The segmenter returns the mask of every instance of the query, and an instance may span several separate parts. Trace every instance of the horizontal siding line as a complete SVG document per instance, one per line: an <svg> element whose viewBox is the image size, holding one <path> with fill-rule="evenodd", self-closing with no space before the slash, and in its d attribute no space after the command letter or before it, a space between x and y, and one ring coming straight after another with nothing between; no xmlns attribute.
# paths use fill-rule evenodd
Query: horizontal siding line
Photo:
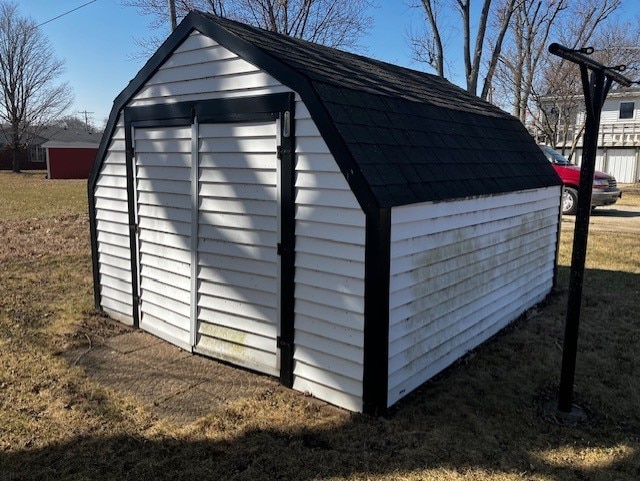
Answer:
<svg viewBox="0 0 640 481"><path fill-rule="evenodd" d="M161 219L145 216L143 217L139 217L138 224L140 231L150 231L157 234L166 235L173 235L190 238L191 234L191 227L189 223L174 221L167 219Z"/></svg>
<svg viewBox="0 0 640 481"><path fill-rule="evenodd" d="M108 259L106 256L113 258L121 259L129 261L130 259L130 252L128 247L110 245L108 244L98 242L98 250L100 263Z"/></svg>
<svg viewBox="0 0 640 481"><path fill-rule="evenodd" d="M141 191L159 194L165 193L170 194L190 195L191 189L190 183L186 182L158 181L151 181L143 179L139 179L136 188L137 192Z"/></svg>
<svg viewBox="0 0 640 481"><path fill-rule="evenodd" d="M424 236L435 233L454 230L478 224L483 224L513 217L520 217L537 211L541 211L558 208L559 196L558 199L550 198L545 201L541 201L535 204L523 204L516 206L512 205L497 207L491 210L487 210L436 217L431 217L419 221L400 223L393 223L391 231L391 243L409 238Z"/></svg>
<svg viewBox="0 0 640 481"><path fill-rule="evenodd" d="M106 254L99 252L99 266L106 265L112 267L117 268L123 271L126 271L129 276L131 266L129 257L124 258Z"/></svg>
<svg viewBox="0 0 640 481"><path fill-rule="evenodd" d="M487 329L460 345L456 346L444 356L435 361L398 384L389 390L388 406L421 385L427 380L434 376L472 349L483 343L507 325L520 314L527 309L522 309L520 312L516 311L510 315L505 316ZM544 299L545 295L540 295L528 302L528 307L533 306Z"/></svg>
<svg viewBox="0 0 640 481"><path fill-rule="evenodd" d="M132 312L132 292L124 292L120 289L106 284L105 283L100 291L102 296L105 296L117 301L125 305L129 306L129 310L125 311L130 315Z"/></svg>
<svg viewBox="0 0 640 481"><path fill-rule="evenodd" d="M479 274L447 286L442 286L436 290L431 291L426 295L394 308L390 312L391 324L393 325L401 319L407 319L418 313L433 309L437 306L448 303L453 299L464 299L468 303L475 300L478 296L482 297L496 290L495 288L503 285L511 277L518 278L518 273L528 273L533 266L528 263L524 266L520 263L512 262L506 265L509 269L499 274L494 274L488 279ZM537 268L547 266L552 272L552 258L532 255L521 257L535 263L533 267ZM556 249L548 249L550 255ZM494 283L499 283L495 287Z"/></svg>
<svg viewBox="0 0 640 481"><path fill-rule="evenodd" d="M150 87L160 85L169 85L175 83L193 80L199 80L217 78L226 78L231 76L259 72L258 68L237 57L235 58L228 58L204 62L193 63L188 65L174 66L164 66L157 71L145 85Z"/></svg>
<svg viewBox="0 0 640 481"><path fill-rule="evenodd" d="M229 328L235 329L242 332L252 333L264 337L270 338L275 340L277 336L277 326L273 323L256 320L241 316L238 316L233 313L216 311L210 309L198 307L198 322ZM241 326L245 329L238 329L238 326Z"/></svg>
<svg viewBox="0 0 640 481"><path fill-rule="evenodd" d="M295 331L301 333L306 333L310 335L326 338L350 351L355 350L362 351L364 344L364 334L362 328L356 328L340 325L332 322L314 318L302 313L295 316L296 320Z"/></svg>
<svg viewBox="0 0 640 481"><path fill-rule="evenodd" d="M322 288L334 291L337 295L344 294L348 294L354 296L364 296L364 279L344 277L344 276L326 273L322 273L314 270L309 270L301 266L296 266L295 273L295 284Z"/></svg>
<svg viewBox="0 0 640 481"><path fill-rule="evenodd" d="M99 198L127 201L127 192L125 188L107 187L103 187L98 184L94 192L94 196L98 199Z"/></svg>
<svg viewBox="0 0 640 481"><path fill-rule="evenodd" d="M213 227L224 227L239 230L264 231L276 233L277 229L277 217L270 215L252 215L233 213L223 213L199 211L199 222Z"/></svg>
<svg viewBox="0 0 640 481"><path fill-rule="evenodd" d="M202 267L208 267L221 268L226 270L244 272L249 272L268 277L276 277L277 271L277 265L275 260L272 262L260 260L256 260L244 257L238 257L224 256L200 252L198 256L198 265Z"/></svg>
<svg viewBox="0 0 640 481"><path fill-rule="evenodd" d="M143 87L136 96L136 100L150 99L154 99L166 97L174 97L187 94L222 91L236 91L241 89L250 90L265 87L274 87L282 85L263 71L258 70L256 71L243 74L174 82ZM171 95L165 95L171 88Z"/></svg>
<svg viewBox="0 0 640 481"><path fill-rule="evenodd" d="M154 335L186 350L190 350L189 339L189 332L171 323L165 321L149 313L141 315L140 328Z"/></svg>
<svg viewBox="0 0 640 481"><path fill-rule="evenodd" d="M414 273L418 270L429 269L438 269L439 264L445 266L464 264L474 259L485 260L494 252L498 255L514 251L518 252L532 244L539 244L545 240L550 244L555 244L557 235L554 224L529 233L505 239L501 235L481 237L448 244L419 253L393 259L391 263L391 278Z"/></svg>
<svg viewBox="0 0 640 481"><path fill-rule="evenodd" d="M156 105L160 103L172 103L192 101L233 98L243 98L276 93L287 93L291 91L289 88L281 85L272 86L240 88L232 90L222 90L194 89L194 91L175 95L163 95L141 99L136 98L130 102L129 106L135 107Z"/></svg>
<svg viewBox="0 0 640 481"><path fill-rule="evenodd" d="M277 203L274 201L255 201L243 199L233 199L214 196L201 196L199 203L199 211L206 212L232 213L239 214L254 215L277 216L278 212Z"/></svg>
<svg viewBox="0 0 640 481"><path fill-rule="evenodd" d="M319 304L331 304L334 308L350 312L364 315L364 299L360 296L352 296L344 293L338 296L333 291L315 287L309 287L302 285L297 285L295 291L295 298Z"/></svg>
<svg viewBox="0 0 640 481"><path fill-rule="evenodd" d="M110 233L106 231L99 231L97 238L98 242L120 247L121 246L128 246L129 241L129 237L120 234L116 234Z"/></svg>
<svg viewBox="0 0 640 481"><path fill-rule="evenodd" d="M319 399L326 400L332 404L351 411L362 412L362 396L356 396L345 393L338 390L332 389L304 378L297 376L294 371L294 380L293 389L302 392L307 392Z"/></svg>
<svg viewBox="0 0 640 481"><path fill-rule="evenodd" d="M209 281L202 280L198 289L198 293L201 298L208 297L224 300L229 300L234 302L245 303L272 309L277 309L277 293L274 291L261 291L261 290L238 286L221 282L214 283Z"/></svg>
<svg viewBox="0 0 640 481"><path fill-rule="evenodd" d="M324 256L316 255L303 252L297 252L295 262L296 266L307 269L322 272L333 274L343 275L347 277L360 278L364 278L364 263L356 261L347 261Z"/></svg>
<svg viewBox="0 0 640 481"><path fill-rule="evenodd" d="M362 397L362 382L353 379L334 372L328 372L324 370L307 364L294 359L294 375L309 380L314 383L337 390L355 396Z"/></svg>
<svg viewBox="0 0 640 481"><path fill-rule="evenodd" d="M140 281L142 290L159 294L164 295L169 299L172 299L183 304L190 304L190 280L185 276L181 276L178 274L174 274L174 277L181 278L178 282L174 284L169 282L167 277L157 278L150 275L142 275ZM141 269L149 274L149 273L146 267L154 268L150 266L141 265ZM183 288L180 283L186 284Z"/></svg>
<svg viewBox="0 0 640 481"><path fill-rule="evenodd" d="M106 310L112 310L120 314L123 318L130 319L132 318L132 308L131 304L125 304L115 299L109 297L108 293L101 291L101 307Z"/></svg>
<svg viewBox="0 0 640 481"><path fill-rule="evenodd" d="M354 380L360 385L363 373L363 368L361 363L357 363L343 358L334 356L310 347L302 345L297 342L294 351L294 361L319 369L333 373L338 373L343 377Z"/></svg>
<svg viewBox="0 0 640 481"><path fill-rule="evenodd" d="M272 232L264 231L247 230L200 225L199 228L199 239L216 240L235 243L239 245L258 245L268 247L276 245L278 241L276 233Z"/></svg>
<svg viewBox="0 0 640 481"><path fill-rule="evenodd" d="M176 285L170 285L160 280L144 276L140 282L144 300L151 302L160 306L165 307L178 313L182 313L181 309L185 306L190 306L190 289L183 289ZM161 301L166 303L166 305L160 304ZM174 302L179 304L173 304Z"/></svg>
<svg viewBox="0 0 640 481"><path fill-rule="evenodd" d="M201 282L206 282L214 284L226 284L255 290L265 292L273 292L275 288L276 278L273 276L265 276L259 275L253 272L233 271L216 267L199 267L198 272L198 280Z"/></svg>
<svg viewBox="0 0 640 481"><path fill-rule="evenodd" d="M492 269L522 255L531 246L546 246L553 245L557 237L556 232L549 232L545 230L534 234L516 239L509 239L501 242L497 241L471 250L465 250L463 254L456 254L455 243L451 248L443 247L434 252L428 251L422 256L414 256L398 259L392 263L391 282L391 292L394 293L407 287L415 286L416 279L425 280L425 275L429 279L444 273L467 268L480 264L487 264L487 268ZM425 262L420 263L423 258ZM499 265L496 261L501 261Z"/></svg>
<svg viewBox="0 0 640 481"><path fill-rule="evenodd" d="M320 334L303 329L298 329L296 325L294 338L296 346L300 346L322 352L326 355L330 355L359 365L362 372L363 356L363 349L361 345L345 342L340 338L328 337L324 331ZM318 346L322 346L322 350L319 350Z"/></svg>
<svg viewBox="0 0 640 481"><path fill-rule="evenodd" d="M340 209L330 208L319 206L313 206L295 205L295 220L314 222L331 225L348 225L346 226L365 228L365 217L361 211L353 209L346 210Z"/></svg>
<svg viewBox="0 0 640 481"><path fill-rule="evenodd" d="M190 263L179 262L171 259L159 257L152 254L143 253L140 257L140 264L162 270L167 270L178 275L185 277L190 277L191 271Z"/></svg>
<svg viewBox="0 0 640 481"><path fill-rule="evenodd" d="M201 335L194 349L195 352L218 359L243 367L275 376L279 375L279 371L276 367L277 363L277 359L275 353L269 353L257 350L220 340L213 342L206 336ZM241 350L241 355L238 354Z"/></svg>
<svg viewBox="0 0 640 481"><path fill-rule="evenodd" d="M327 253L327 257L349 261L364 262L365 252L365 247L352 244L347 244L325 239L320 240L305 236L296 236L296 252L314 254L322 252Z"/></svg>
<svg viewBox="0 0 640 481"><path fill-rule="evenodd" d="M494 276L491 280L484 283L478 282L477 278L473 278L474 283L457 283L455 289L442 289L431 292L425 296L390 310L391 325L395 326L418 316L422 316L431 311L437 312L436 308L453 300L457 302L464 302L464 304L455 304L452 312L464 308L496 291L505 288L506 283L521 279L532 271L540 269L552 271L549 265L552 261L542 258L536 258L533 264L523 267L511 266L510 270L499 276Z"/></svg>
<svg viewBox="0 0 640 481"><path fill-rule="evenodd" d="M329 306L315 303L302 299L296 298L294 303L295 307L294 310L298 320L298 315L302 315L320 320L326 322L356 330L363 329L364 323L364 319L362 315L346 311Z"/></svg>
<svg viewBox="0 0 640 481"><path fill-rule="evenodd" d="M140 267L141 273L141 278L159 279L161 283L170 286L174 286L181 290L190 292L191 287L191 280L188 276L174 272L169 269L164 265L157 267L152 265L141 263Z"/></svg>
<svg viewBox="0 0 640 481"><path fill-rule="evenodd" d="M240 349L251 349L271 354L275 354L276 348L276 339L273 337L267 337L261 336L248 332L222 326L202 322L198 324L198 334L205 336L213 340L219 341L223 341L228 343L237 345Z"/></svg>
<svg viewBox="0 0 640 481"><path fill-rule="evenodd" d="M271 307L256 305L258 304L249 304L245 302L203 295L199 295L198 307L211 311L232 314L267 323L275 324L276 320L276 309Z"/></svg>
<svg viewBox="0 0 640 481"><path fill-rule="evenodd" d="M182 236L165 234L153 237L146 235L154 231L145 230L140 232L140 238L144 241L140 243L140 252L161 258L167 258L177 260L186 264L190 263L190 240L187 238L183 238L183 242L179 242ZM169 241L176 239L175 243Z"/></svg>
<svg viewBox="0 0 640 481"><path fill-rule="evenodd" d="M97 232L104 232L115 235L119 235L127 239L129 238L129 230L128 225L116 222L105 220L97 220Z"/></svg>
<svg viewBox="0 0 640 481"><path fill-rule="evenodd" d="M142 290L140 308L143 316L147 313L167 323L188 331L189 327L189 306L175 300L167 298L160 294L148 291ZM184 327L179 326L184 325Z"/></svg>
<svg viewBox="0 0 640 481"><path fill-rule="evenodd" d="M493 334L515 319L521 314L534 305L534 301L544 297L543 282L535 286L541 290L531 290L522 304L515 307L502 316L497 318L489 315L466 329L444 343L437 346L429 351L430 357L419 357L406 364L399 366L398 359L390 359L389 366L389 391L395 390L401 383L423 371L460 346L468 346L465 351L473 348L491 336L480 336L487 331L491 331ZM419 371L415 371L412 376L403 376L403 371L416 369L422 363L426 363ZM463 340L452 347L445 346L452 343L456 340ZM459 352L456 358L463 354ZM495 311L494 314L500 311Z"/></svg>
<svg viewBox="0 0 640 481"><path fill-rule="evenodd" d="M125 268L121 268L117 266L101 263L99 266L99 272L103 275L115 279L117 279L125 283L126 287L125 292L131 293L131 281L130 270Z"/></svg>
<svg viewBox="0 0 640 481"><path fill-rule="evenodd" d="M478 316L487 311L493 312L509 302L514 302L513 295L523 288L528 287L522 294L529 292L536 283L546 282L552 277L551 273L545 276L545 266L536 266L523 275L508 281L494 290L498 293L493 297L489 298L485 295L479 295L459 306L427 321L418 322L416 318L425 318L426 311L417 312L412 318L404 319L406 327L402 327L402 323L394 323L390 330L389 354L390 358L409 348L417 343L421 343L450 329L458 327L460 320Z"/></svg>
<svg viewBox="0 0 640 481"><path fill-rule="evenodd" d="M464 266L451 266L451 269L439 269L428 279L416 284L416 277L406 277L402 285L407 286L398 290L398 283L394 283L394 289L391 295L390 310L395 311L401 311L404 307L408 308L412 305L418 305L427 302L427 298L435 299L443 297L444 292L457 292L464 286L475 286L490 282L519 268L526 262L544 262L553 263L552 247L543 248L515 254L500 264L500 269L487 269L483 261ZM417 284L420 284L420 296L416 298L418 291Z"/></svg>
<svg viewBox="0 0 640 481"><path fill-rule="evenodd" d="M459 200L435 202L428 202L397 207L392 210L392 222L400 224L424 221L426 211L429 218L456 216L502 208L510 206L536 206L542 203L549 208L556 206L559 211L560 192L559 186L500 194L495 194Z"/></svg>
<svg viewBox="0 0 640 481"><path fill-rule="evenodd" d="M468 242L478 238L493 239L497 237L504 236L508 233L515 232L522 236L526 233L550 227L557 228L558 212L547 211L546 215L532 214L521 217L513 217L482 224L477 224L460 228L454 231L446 231L409 238L391 243L391 256L392 260L419 253L446 245L452 244L452 240L458 243Z"/></svg>
<svg viewBox="0 0 640 481"><path fill-rule="evenodd" d="M103 287L107 287L113 290L130 296L132 295L131 286L131 281L130 277L125 279L101 272L100 274L101 284Z"/></svg>
<svg viewBox="0 0 640 481"><path fill-rule="evenodd" d="M302 171L297 173L295 184L296 188L327 188L331 190L340 190L345 191L350 190L342 172L315 172L311 173Z"/></svg>
<svg viewBox="0 0 640 481"><path fill-rule="evenodd" d="M358 205L354 195L351 191L333 189L315 188L304 188L296 187L295 199L296 205L320 206L353 210L359 212L364 216L364 214Z"/></svg>
<svg viewBox="0 0 640 481"><path fill-rule="evenodd" d="M253 260L257 260L277 263L278 258L276 245L270 246L240 245L224 241L210 240L199 238L198 247L198 252L217 255L227 255L231 257L247 258Z"/></svg>
<svg viewBox="0 0 640 481"><path fill-rule="evenodd" d="M148 88L169 86L194 81L219 80L229 80L236 77L262 73L260 69L237 57L207 62L201 62L194 64L172 67L167 67L159 69L144 85ZM231 66L236 67L236 70L229 70L221 73L220 69ZM273 82L277 82L274 78Z"/></svg>
<svg viewBox="0 0 640 481"><path fill-rule="evenodd" d="M330 229L326 229L328 224L324 224L308 221L295 219L295 229L296 235L332 241L341 242L347 244L360 245L364 245L365 239L365 229L357 227L345 226L334 226Z"/></svg>

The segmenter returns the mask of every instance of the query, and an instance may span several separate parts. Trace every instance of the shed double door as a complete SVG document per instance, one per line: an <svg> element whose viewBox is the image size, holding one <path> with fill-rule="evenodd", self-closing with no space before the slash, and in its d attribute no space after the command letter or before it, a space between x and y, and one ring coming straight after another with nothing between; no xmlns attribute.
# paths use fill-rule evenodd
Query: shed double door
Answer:
<svg viewBox="0 0 640 481"><path fill-rule="evenodd" d="M277 122L196 123L188 126L140 127L134 129L136 205L138 231L139 281L139 319L140 327L179 346L267 373L278 375L278 352L280 263L276 248L279 241L279 169L277 155Z"/></svg>

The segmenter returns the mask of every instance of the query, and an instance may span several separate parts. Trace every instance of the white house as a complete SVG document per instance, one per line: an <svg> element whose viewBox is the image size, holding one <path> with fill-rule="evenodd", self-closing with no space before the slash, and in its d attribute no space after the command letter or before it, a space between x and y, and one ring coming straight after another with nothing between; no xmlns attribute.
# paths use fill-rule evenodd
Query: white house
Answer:
<svg viewBox="0 0 640 481"><path fill-rule="evenodd" d="M519 316L550 293L554 280L562 183L529 134L515 118L437 77L269 32L199 12L191 12L116 99L89 182L90 215L96 306L115 318L156 335L185 349L279 377L283 384L354 411L381 412Z"/></svg>
<svg viewBox="0 0 640 481"><path fill-rule="evenodd" d="M614 176L619 183L631 183L640 181L640 88L611 90L603 106L599 131L596 164L596 169L606 172ZM568 123L568 135L566 140L560 136L553 143L556 150L570 149L577 135L578 137L575 161L580 165L582 154L582 130L585 118L584 103L581 96L576 96L576 106L569 119L560 119L561 123Z"/></svg>

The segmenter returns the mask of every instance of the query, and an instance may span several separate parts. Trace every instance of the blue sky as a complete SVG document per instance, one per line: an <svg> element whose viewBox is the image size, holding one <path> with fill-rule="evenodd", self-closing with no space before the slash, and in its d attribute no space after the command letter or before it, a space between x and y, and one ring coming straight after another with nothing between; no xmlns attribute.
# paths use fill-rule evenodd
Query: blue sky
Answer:
<svg viewBox="0 0 640 481"><path fill-rule="evenodd" d="M109 114L114 99L142 67L144 60L136 57L141 49L133 40L148 36L150 18L139 15L135 8L121 6L121 0L97 0L87 6L42 26L42 31L49 39L58 57L66 61L65 79L73 89L75 101L69 113L89 111L94 122L100 126ZM418 10L409 8L406 0L378 0L379 7L371 10L374 21L373 30L360 41L365 50L364 54L382 60L412 68L425 68L412 61L407 39L408 33L420 27L421 23ZM20 14L32 17L39 25L63 13L80 6L90 0L19 0ZM626 15L637 15L640 10L639 0L625 0ZM459 74L449 80L460 84L462 79ZM449 34L455 42L457 35L454 31Z"/></svg>

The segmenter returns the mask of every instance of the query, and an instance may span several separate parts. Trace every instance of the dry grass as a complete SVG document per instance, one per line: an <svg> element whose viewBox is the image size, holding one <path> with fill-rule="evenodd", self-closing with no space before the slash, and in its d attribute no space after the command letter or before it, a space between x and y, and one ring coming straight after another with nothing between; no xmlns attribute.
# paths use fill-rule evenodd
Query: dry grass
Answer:
<svg viewBox="0 0 640 481"><path fill-rule="evenodd" d="M589 423L571 429L545 420L541 406L555 395L559 374L571 232L564 226L557 293L492 340L400 403L386 417L374 418L350 414L283 388L180 427L158 418L136 401L100 387L57 354L88 336L110 336L124 328L91 312L91 279L84 184L40 180L37 176L0 174L0 188L4 198L11 184L11 209L3 201L0 216L0 479L118 479L365 480L628 480L640 478L640 384L637 380L640 366L638 315L640 304L640 241L634 236L594 230L590 238L576 380L576 400L590 412ZM36 209L31 203L40 202L46 190L47 202Z"/></svg>
<svg viewBox="0 0 640 481"><path fill-rule="evenodd" d="M618 201L617 205L621 205L640 206L640 183L633 184L622 184L621 189L623 194L622 198Z"/></svg>

